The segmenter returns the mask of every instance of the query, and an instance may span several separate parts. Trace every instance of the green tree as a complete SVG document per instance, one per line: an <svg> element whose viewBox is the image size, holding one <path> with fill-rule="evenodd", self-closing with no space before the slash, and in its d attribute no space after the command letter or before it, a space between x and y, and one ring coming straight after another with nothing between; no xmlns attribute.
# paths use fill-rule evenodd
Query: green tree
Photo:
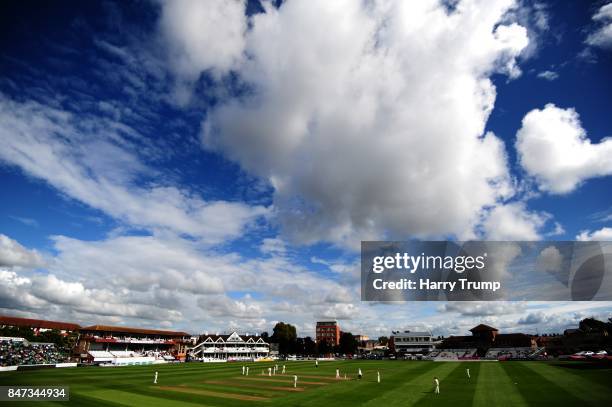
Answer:
<svg viewBox="0 0 612 407"><path fill-rule="evenodd" d="M386 336L380 336L378 339L379 344L383 346L387 345L389 340L390 339Z"/></svg>
<svg viewBox="0 0 612 407"><path fill-rule="evenodd" d="M305 338L304 339L304 354L309 356L317 354L316 353L316 344L312 339L311 337L307 337Z"/></svg>
<svg viewBox="0 0 612 407"><path fill-rule="evenodd" d="M316 354L319 355L326 355L332 352L332 347L327 341L323 340L316 343Z"/></svg>
<svg viewBox="0 0 612 407"><path fill-rule="evenodd" d="M357 351L358 343L353 334L349 332L342 332L340 337L338 349L339 353L346 354L355 354Z"/></svg>
<svg viewBox="0 0 612 407"><path fill-rule="evenodd" d="M273 334L270 338L271 342L278 343L279 347L279 353L285 355L291 353L295 353L297 349L297 332L295 326L282 322L278 322L275 326L273 330Z"/></svg>

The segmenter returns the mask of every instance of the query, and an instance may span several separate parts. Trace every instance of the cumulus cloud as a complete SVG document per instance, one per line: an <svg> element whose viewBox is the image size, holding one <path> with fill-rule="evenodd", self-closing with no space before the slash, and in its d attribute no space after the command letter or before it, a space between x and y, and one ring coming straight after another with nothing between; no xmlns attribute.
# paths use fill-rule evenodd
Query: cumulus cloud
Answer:
<svg viewBox="0 0 612 407"><path fill-rule="evenodd" d="M612 174L612 139L607 138L596 144L591 143L581 125L577 112L573 108L564 109L557 107L553 104L548 104L542 109L535 109L526 114L522 121L522 126L517 133L516 146L521 164L527 173L537 180L541 189L556 194L569 193L578 187L580 183L590 178L604 176Z"/></svg>
<svg viewBox="0 0 612 407"><path fill-rule="evenodd" d="M591 46L612 50L612 3L604 5L594 14L592 18L597 27L594 31L589 34L585 42Z"/></svg>
<svg viewBox="0 0 612 407"><path fill-rule="evenodd" d="M189 100L192 85L203 71L207 71L217 77L221 76L237 65L241 58L245 43L244 33L247 28L247 18L245 14L246 1L239 0L161 0L162 11L160 22L160 31L164 40L169 62L172 69L178 78L175 90L175 99L179 104L183 104Z"/></svg>
<svg viewBox="0 0 612 407"><path fill-rule="evenodd" d="M282 254L286 253L287 249L286 243L282 240L278 238L264 238L260 247L260 251L265 254Z"/></svg>
<svg viewBox="0 0 612 407"><path fill-rule="evenodd" d="M593 231L587 231L589 230L582 231L576 236L576 240L583 241L612 241L612 228L608 227L604 227L600 229Z"/></svg>
<svg viewBox="0 0 612 407"><path fill-rule="evenodd" d="M28 310L48 319L49 312L61 309L64 315L77 312L97 316L113 316L123 318L142 318L152 320L178 320L181 316L180 311L168 309L152 301L143 303L137 299L126 296L124 292L101 289L88 289L82 283L65 281L51 274L26 276L10 271L0 269L0 308L12 310Z"/></svg>
<svg viewBox="0 0 612 407"><path fill-rule="evenodd" d="M0 234L0 267L5 267L9 268L16 267L34 268L43 266L45 263L39 253L35 250L27 249L18 242L3 234Z"/></svg>
<svg viewBox="0 0 612 407"><path fill-rule="evenodd" d="M552 272L559 271L561 267L563 261L563 257L560 252L555 246L550 246L543 249L536 260L536 268L541 271Z"/></svg>
<svg viewBox="0 0 612 407"><path fill-rule="evenodd" d="M60 191L73 198L133 226L154 230L159 229L189 235L210 243L216 243L240 235L246 226L267 212L266 208L237 202L219 201L206 201L187 190L165 183L163 178L141 160L129 140L142 136L129 127L102 119L79 115L34 102L19 103L0 96L0 161L19 167L28 175L45 181Z"/></svg>
<svg viewBox="0 0 612 407"><path fill-rule="evenodd" d="M80 280L103 287L112 287L118 290L125 289L136 291L147 291L152 287L187 292L194 294L220 294L226 289L220 275L228 271L227 265L238 259L231 256L205 257L199 254L192 244L182 240L171 240L142 236L123 236L100 241L89 242L56 235L53 239L58 253L51 267L55 271Z"/></svg>
<svg viewBox="0 0 612 407"><path fill-rule="evenodd" d="M30 293L29 290L31 283L30 279L27 278L20 275L16 272L0 268L0 308L22 310L28 310L38 308L44 306L45 302Z"/></svg>
<svg viewBox="0 0 612 407"><path fill-rule="evenodd" d="M349 320L359 315L358 309L356 305L348 303L340 303L324 308L315 316L322 319L330 319L345 320Z"/></svg>
<svg viewBox="0 0 612 407"><path fill-rule="evenodd" d="M206 297L198 300L198 305L209 317L230 318L239 318L242 320L261 319L264 314L264 310L262 306L252 301L236 300L231 299L225 296L216 296L212 297Z"/></svg>
<svg viewBox="0 0 612 407"><path fill-rule="evenodd" d="M271 183L281 223L289 236L300 242L329 241L344 244L377 237L462 235L472 233L484 207L495 205L513 193L503 143L493 133L484 133L485 124L495 102L496 90L489 76L498 71L515 78L520 72L515 59L528 44L526 28L507 20L507 12L516 5L511 1L459 2L452 12L436 1L378 3L313 1L283 3L278 9L266 3L265 12L251 17L251 28L246 32L245 58L235 72L250 90L244 98L227 100L211 110L204 123L202 137L205 148L220 152Z"/></svg>
<svg viewBox="0 0 612 407"><path fill-rule="evenodd" d="M523 317L518 320L518 324L523 325L530 325L541 324L546 321L546 316L544 313L540 312L535 312L527 314L525 317Z"/></svg>
<svg viewBox="0 0 612 407"><path fill-rule="evenodd" d="M528 211L525 204L521 202L514 202L502 206L498 206L492 209L486 218L483 224L486 236L492 240L539 240L540 236L538 230L545 224L549 217L548 215L540 213Z"/></svg>

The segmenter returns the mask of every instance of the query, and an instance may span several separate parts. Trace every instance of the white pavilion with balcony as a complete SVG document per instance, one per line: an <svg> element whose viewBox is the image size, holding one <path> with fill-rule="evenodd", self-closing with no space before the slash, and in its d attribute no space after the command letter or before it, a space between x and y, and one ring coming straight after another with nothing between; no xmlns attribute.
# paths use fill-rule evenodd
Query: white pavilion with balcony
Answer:
<svg viewBox="0 0 612 407"><path fill-rule="evenodd" d="M188 351L192 360L213 361L230 361L235 360L250 361L269 356L270 349L269 343L265 342L262 337L250 335L239 335L236 331L230 334L222 335L202 335L195 346Z"/></svg>

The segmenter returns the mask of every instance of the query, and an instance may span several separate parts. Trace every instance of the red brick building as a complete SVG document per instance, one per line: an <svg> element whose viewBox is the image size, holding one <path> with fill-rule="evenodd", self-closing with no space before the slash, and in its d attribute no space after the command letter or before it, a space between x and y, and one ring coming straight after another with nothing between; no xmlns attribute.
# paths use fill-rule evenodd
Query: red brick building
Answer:
<svg viewBox="0 0 612 407"><path fill-rule="evenodd" d="M319 343L324 341L333 346L337 346L339 344L341 332L337 321L321 321L316 323L316 342Z"/></svg>

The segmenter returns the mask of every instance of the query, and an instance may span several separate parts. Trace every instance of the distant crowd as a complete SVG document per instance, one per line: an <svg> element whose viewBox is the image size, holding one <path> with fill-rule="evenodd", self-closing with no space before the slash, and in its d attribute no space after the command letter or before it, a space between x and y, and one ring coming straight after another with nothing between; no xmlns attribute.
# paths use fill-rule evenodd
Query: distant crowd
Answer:
<svg viewBox="0 0 612 407"><path fill-rule="evenodd" d="M32 365L39 364L53 364L67 362L69 359L68 355L58 350L54 344L40 344L30 343L23 341L0 340L0 366Z"/></svg>

